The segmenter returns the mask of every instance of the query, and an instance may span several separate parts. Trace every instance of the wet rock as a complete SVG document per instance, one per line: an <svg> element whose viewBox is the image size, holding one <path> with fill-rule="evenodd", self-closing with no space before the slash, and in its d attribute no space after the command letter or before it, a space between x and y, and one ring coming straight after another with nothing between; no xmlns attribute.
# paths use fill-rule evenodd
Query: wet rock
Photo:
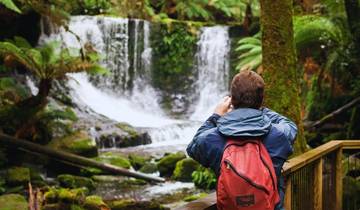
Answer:
<svg viewBox="0 0 360 210"><path fill-rule="evenodd" d="M158 168L156 164L152 163L148 163L146 164L139 169L140 172L149 174L154 173L158 171Z"/></svg>
<svg viewBox="0 0 360 210"><path fill-rule="evenodd" d="M73 188L78 188L85 187L90 190L96 189L95 188L95 184L93 180L89 178L77 176L69 175L68 174L58 175L57 179L61 187L75 189Z"/></svg>
<svg viewBox="0 0 360 210"><path fill-rule="evenodd" d="M186 158L186 155L182 152L179 152L175 153L169 154L160 159L158 163L157 162L158 169L160 173L160 176L165 176L170 177L172 174L175 168L177 162L181 160Z"/></svg>
<svg viewBox="0 0 360 210"><path fill-rule="evenodd" d="M150 161L150 158L148 157L146 157L134 154L130 154L128 157L130 162L132 166L135 170L139 170L142 167L148 162Z"/></svg>
<svg viewBox="0 0 360 210"><path fill-rule="evenodd" d="M14 186L17 185L22 185L27 184L30 180L30 172L29 168L21 167L12 167L7 170L7 175L6 180L7 184Z"/></svg>
<svg viewBox="0 0 360 210"><path fill-rule="evenodd" d="M102 134L97 141L100 146L100 147L105 148L114 148L112 147L120 148L136 146L141 145L151 144L152 142L150 137L148 133L144 132L146 133L136 133L136 135L131 135L127 134L125 135L121 135L117 133L106 134Z"/></svg>
<svg viewBox="0 0 360 210"><path fill-rule="evenodd" d="M84 203L84 208L87 210L110 210L110 209L103 201L101 197L92 195L94 196L87 196Z"/></svg>
<svg viewBox="0 0 360 210"><path fill-rule="evenodd" d="M4 195L0 196L0 210L27 210L28 208L28 204L26 200L22 195L16 194L6 194L8 195Z"/></svg>
<svg viewBox="0 0 360 210"><path fill-rule="evenodd" d="M154 201L136 201L132 199L122 199L124 200L119 200L110 202L109 205L112 210L155 210L171 210L168 208L166 208L159 204L158 202Z"/></svg>
<svg viewBox="0 0 360 210"><path fill-rule="evenodd" d="M79 155L87 157L96 157L98 154L98 150L96 145L91 138L86 132L82 132L80 131L63 138L57 139L54 140L49 143L49 146L54 149L58 149L62 150Z"/></svg>
<svg viewBox="0 0 360 210"><path fill-rule="evenodd" d="M173 178L176 180L186 182L191 182L192 180L192 173L200 167L199 163L194 160L190 158L186 158L177 162L176 165L175 169L173 173Z"/></svg>

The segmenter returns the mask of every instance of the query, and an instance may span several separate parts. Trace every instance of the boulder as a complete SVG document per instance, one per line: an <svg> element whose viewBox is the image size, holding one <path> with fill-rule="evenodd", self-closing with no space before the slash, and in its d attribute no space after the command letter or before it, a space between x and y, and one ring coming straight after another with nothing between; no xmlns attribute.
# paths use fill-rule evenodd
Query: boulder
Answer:
<svg viewBox="0 0 360 210"><path fill-rule="evenodd" d="M0 210L28 210L28 204L26 200L22 195L16 194L8 194L0 196Z"/></svg>
<svg viewBox="0 0 360 210"><path fill-rule="evenodd" d="M109 203L109 207L113 210L156 210L171 210L168 208L166 208L162 206L162 205L155 201L136 201L132 199L124 199L122 200L112 201Z"/></svg>
<svg viewBox="0 0 360 210"><path fill-rule="evenodd" d="M152 163L147 163L139 169L140 172L149 174L154 173L158 171L158 168L156 164Z"/></svg>
<svg viewBox="0 0 360 210"><path fill-rule="evenodd" d="M91 137L85 132L83 132L79 131L67 136L63 138L56 139L50 142L49 146L54 149L58 149L66 151L75 154L87 157L94 157L98 156L98 149L96 145L93 141Z"/></svg>
<svg viewBox="0 0 360 210"><path fill-rule="evenodd" d="M84 187L90 190L94 190L95 188L95 184L93 180L89 178L77 176L70 175L68 174L58 175L57 179L61 187L74 189L75 188L79 188Z"/></svg>
<svg viewBox="0 0 360 210"><path fill-rule="evenodd" d="M30 180L30 172L29 168L21 167L12 167L7 170L7 174L6 181L8 185L13 185L11 186L19 185L23 185L27 184Z"/></svg>
<svg viewBox="0 0 360 210"><path fill-rule="evenodd" d="M175 169L173 173L173 178L176 180L186 182L191 182L192 180L192 173L197 170L200 166L199 163L194 160L190 158L186 158L177 162L176 165Z"/></svg>
<svg viewBox="0 0 360 210"><path fill-rule="evenodd" d="M103 201L101 197L92 195L94 196L87 196L84 203L84 208L87 210L110 210L110 209Z"/></svg>
<svg viewBox="0 0 360 210"><path fill-rule="evenodd" d="M162 158L161 158L157 164L159 172L160 172L160 176L164 176L169 177L171 176L175 168L177 162L181 160L186 158L186 155L182 152L176 152L178 153L174 153L166 155Z"/></svg>
<svg viewBox="0 0 360 210"><path fill-rule="evenodd" d="M150 144L152 143L151 138L148 133L144 132L146 133L138 133L135 135L131 135L127 134L123 135L116 133L105 133L101 135L97 141L101 148L115 148L113 147L119 148L130 147L134 146Z"/></svg>
<svg viewBox="0 0 360 210"><path fill-rule="evenodd" d="M130 154L128 157L130 162L132 166L135 170L139 170L142 167L148 162L150 161L150 158L149 157L145 157L138 155L134 154Z"/></svg>

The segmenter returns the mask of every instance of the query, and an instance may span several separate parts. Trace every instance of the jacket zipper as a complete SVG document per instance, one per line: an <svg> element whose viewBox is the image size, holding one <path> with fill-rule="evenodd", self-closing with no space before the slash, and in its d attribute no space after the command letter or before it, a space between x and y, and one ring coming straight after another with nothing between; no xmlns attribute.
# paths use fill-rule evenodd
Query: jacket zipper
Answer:
<svg viewBox="0 0 360 210"><path fill-rule="evenodd" d="M260 190L265 192L265 193L269 195L270 194L268 190L264 187L253 182L247 177L244 175L238 172L229 160L224 160L224 162L228 165L226 166L230 166L230 169L234 172L241 178L243 179L251 185L256 188Z"/></svg>

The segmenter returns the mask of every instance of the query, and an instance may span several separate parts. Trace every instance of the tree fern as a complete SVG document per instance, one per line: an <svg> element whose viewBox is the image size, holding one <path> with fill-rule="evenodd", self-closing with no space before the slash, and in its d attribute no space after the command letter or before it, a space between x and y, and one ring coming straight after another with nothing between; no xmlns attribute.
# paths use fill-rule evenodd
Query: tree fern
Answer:
<svg viewBox="0 0 360 210"><path fill-rule="evenodd" d="M303 49L312 48L314 52L323 48L331 48L331 50L335 50L344 45L347 41L347 35L341 20L334 20L330 19L330 18L312 15L305 15L307 16L294 17L294 37L297 50L300 51ZM242 39L238 42L238 46L236 50L239 54L238 60L236 68L239 70L248 67L254 70L260 66L262 61L262 55L260 34L256 34L255 36L251 37L247 37Z"/></svg>
<svg viewBox="0 0 360 210"><path fill-rule="evenodd" d="M0 0L0 4L4 5L5 7L9 9L18 13L21 13L21 11L15 4L12 0Z"/></svg>

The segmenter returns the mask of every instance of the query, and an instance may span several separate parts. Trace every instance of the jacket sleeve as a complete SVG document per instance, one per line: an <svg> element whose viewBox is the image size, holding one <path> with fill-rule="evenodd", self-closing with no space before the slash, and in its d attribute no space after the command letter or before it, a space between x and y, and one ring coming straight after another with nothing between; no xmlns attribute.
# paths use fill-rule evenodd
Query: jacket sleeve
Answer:
<svg viewBox="0 0 360 210"><path fill-rule="evenodd" d="M279 114L278 113L267 108L264 108L263 111L267 117L269 117L271 121L271 123L276 124L277 124L277 126L281 131L287 140L291 142L291 144L293 144L295 140L297 133L297 127L295 123L287 118Z"/></svg>
<svg viewBox="0 0 360 210"><path fill-rule="evenodd" d="M216 126L217 121L220 117L220 115L216 114L214 114L208 118L205 122L198 130L194 137L190 143L187 147L187 152L190 157L197 161L202 165L205 167L210 167L210 165L212 165L210 160L214 158L208 157L207 156L208 152L206 151L208 150L206 141L209 135L214 132L215 129L217 129L217 124Z"/></svg>

